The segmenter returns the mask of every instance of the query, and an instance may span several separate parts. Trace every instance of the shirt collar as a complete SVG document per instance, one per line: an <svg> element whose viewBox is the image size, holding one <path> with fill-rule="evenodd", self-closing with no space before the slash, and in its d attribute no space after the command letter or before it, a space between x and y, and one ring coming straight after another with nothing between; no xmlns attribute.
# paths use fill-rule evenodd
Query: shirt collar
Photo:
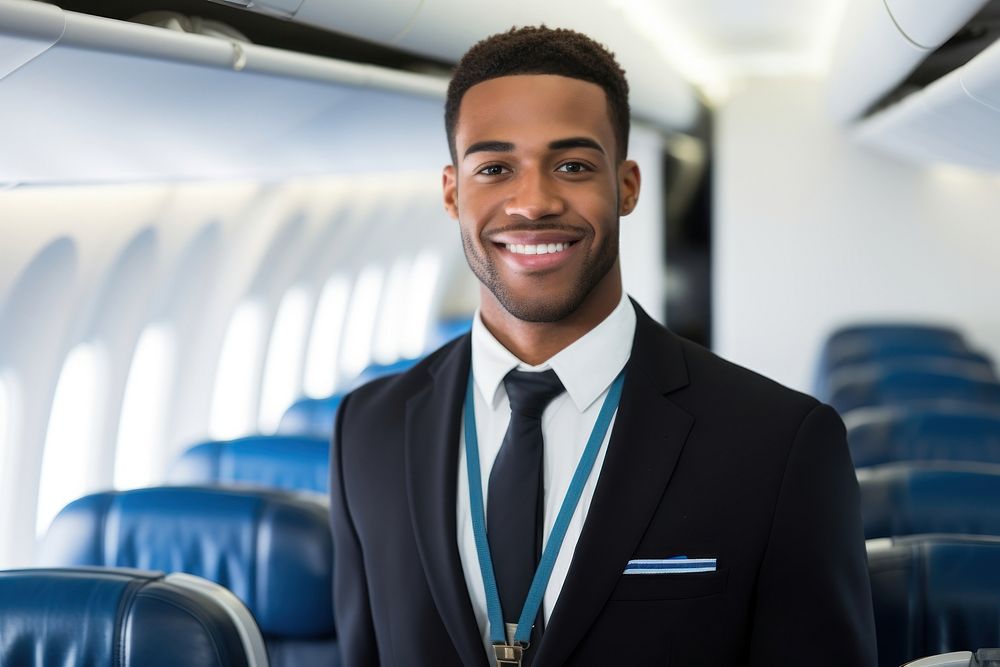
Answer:
<svg viewBox="0 0 1000 667"><path fill-rule="evenodd" d="M498 405L503 377L513 369L532 371L554 370L579 412L583 412L608 388L628 361L630 355L636 324L635 310L624 291L620 302L606 318L583 336L543 363L535 366L525 364L501 344L489 331L482 322L479 309L474 314L472 328L472 365L475 383L481 394L493 409Z"/></svg>

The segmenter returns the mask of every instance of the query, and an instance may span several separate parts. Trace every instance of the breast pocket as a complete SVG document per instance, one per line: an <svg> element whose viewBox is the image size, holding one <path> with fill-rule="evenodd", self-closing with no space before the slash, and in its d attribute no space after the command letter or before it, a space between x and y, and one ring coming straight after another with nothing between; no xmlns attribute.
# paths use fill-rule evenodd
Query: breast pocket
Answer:
<svg viewBox="0 0 1000 667"><path fill-rule="evenodd" d="M617 601L628 600L646 601L655 600L686 599L710 596L724 592L728 575L728 568L712 572L669 574L622 574L610 598Z"/></svg>

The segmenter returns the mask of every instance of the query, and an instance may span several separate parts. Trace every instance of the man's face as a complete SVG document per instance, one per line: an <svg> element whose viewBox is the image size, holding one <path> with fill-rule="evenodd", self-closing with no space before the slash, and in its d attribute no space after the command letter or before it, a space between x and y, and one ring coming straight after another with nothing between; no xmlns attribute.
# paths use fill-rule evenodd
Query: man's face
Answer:
<svg viewBox="0 0 1000 667"><path fill-rule="evenodd" d="M556 322L575 312L604 280L618 280L618 217L634 208L640 178L634 162L616 163L617 148L604 91L596 84L557 75L516 75L489 80L471 87L464 95L455 132L457 164L444 169L444 194L446 209L459 223L467 261L480 282L510 314L523 321Z"/></svg>

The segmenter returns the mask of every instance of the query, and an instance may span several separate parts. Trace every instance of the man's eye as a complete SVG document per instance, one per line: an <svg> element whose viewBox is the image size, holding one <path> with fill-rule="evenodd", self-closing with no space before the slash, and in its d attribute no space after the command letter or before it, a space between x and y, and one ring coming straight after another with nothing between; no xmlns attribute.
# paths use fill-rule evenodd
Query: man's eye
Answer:
<svg viewBox="0 0 1000 667"><path fill-rule="evenodd" d="M506 168L500 165L490 165L481 169L478 173L483 175L492 176L499 176L506 172Z"/></svg>
<svg viewBox="0 0 1000 667"><path fill-rule="evenodd" d="M581 173L590 171L590 168L585 164L578 162L570 162L560 165L556 170L566 173Z"/></svg>

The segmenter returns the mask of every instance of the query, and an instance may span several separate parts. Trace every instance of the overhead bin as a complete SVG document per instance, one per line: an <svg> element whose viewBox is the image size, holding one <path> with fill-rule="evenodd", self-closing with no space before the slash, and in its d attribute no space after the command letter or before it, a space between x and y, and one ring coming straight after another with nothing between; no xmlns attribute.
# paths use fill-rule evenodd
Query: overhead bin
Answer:
<svg viewBox="0 0 1000 667"><path fill-rule="evenodd" d="M857 0L848 7L831 63L828 92L830 112L835 119L850 126L861 143L905 159L926 164L946 163L985 170L1000 170L1000 43L996 39L1000 8L1000 0L955 0L940 3L923 0Z"/></svg>
<svg viewBox="0 0 1000 667"><path fill-rule="evenodd" d="M870 146L909 159L925 163L947 163L985 170L1000 170L1000 40L967 64L858 124L856 131L858 139Z"/></svg>
<svg viewBox="0 0 1000 667"><path fill-rule="evenodd" d="M362 3L331 2L327 0L304 0L292 20L454 63L473 44L491 34L508 30L513 26L545 24L551 27L565 27L583 32L605 43L615 54L628 76L631 92L630 101L634 116L668 129L683 130L691 128L697 122L700 106L694 90L663 58L656 45L630 28L622 10L604 2L581 3L577 0L513 0L487 6L466 0L380 0Z"/></svg>
<svg viewBox="0 0 1000 667"><path fill-rule="evenodd" d="M292 15L295 21L382 43L391 44L401 37L421 7L422 0L366 0L362 2L331 2L327 0L302 0L299 8ZM252 8L256 10L260 8L255 0ZM446 30L440 30L441 36L445 37Z"/></svg>
<svg viewBox="0 0 1000 667"><path fill-rule="evenodd" d="M990 0L949 0L945 2L928 2L924 0L852 0L847 9L834 46L828 83L828 99L830 112L837 121L846 122L858 119L880 99L894 88L925 58L943 44L973 17Z"/></svg>
<svg viewBox="0 0 1000 667"><path fill-rule="evenodd" d="M393 171L438 168L449 159L443 131L442 110L446 79L290 52L217 37L191 34L64 11L52 5L24 0L0 0L0 184L73 183L251 178L266 179L359 171Z"/></svg>

